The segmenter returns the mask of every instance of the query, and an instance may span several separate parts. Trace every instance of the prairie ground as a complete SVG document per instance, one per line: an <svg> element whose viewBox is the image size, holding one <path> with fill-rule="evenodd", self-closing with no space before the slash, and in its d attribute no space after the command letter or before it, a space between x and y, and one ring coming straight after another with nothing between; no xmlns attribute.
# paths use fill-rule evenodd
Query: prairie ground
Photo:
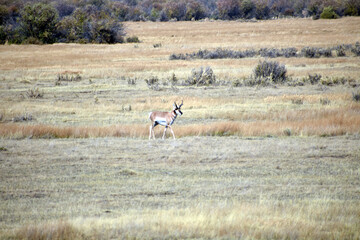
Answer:
<svg viewBox="0 0 360 240"><path fill-rule="evenodd" d="M126 138L40 139L7 140L2 143L1 160L1 228L6 236L13 235L5 230L21 229L12 233L17 237L55 236L67 223L80 237L121 238L131 237L148 238L310 238L322 239L337 238L357 239L359 235L359 195L360 153L358 136L314 137L258 138L220 137L187 137L176 140L154 141Z"/></svg>
<svg viewBox="0 0 360 240"><path fill-rule="evenodd" d="M219 22L125 23L128 34L138 36L142 42L136 44L94 45L60 44L36 46L32 45L0 45L0 238L33 239L63 238L68 239L163 238L322 239L358 239L360 235L360 183L360 103L354 99L354 94L359 93L360 75L360 58L353 55L315 58L276 58L272 60L285 64L290 78L300 80L314 74L321 75L325 82L293 86L288 84L247 87L235 87L233 81L252 75L255 65L264 58L200 60L168 60L171 53L188 53L204 49L224 48L234 50L293 47L328 47L360 41L360 18L351 17L334 20L286 19L255 22ZM177 139L148 141L149 125L148 113L155 110L170 111L174 102L184 100L183 115L177 119L173 127ZM207 65L213 69L219 85L198 87L179 84L172 87L170 80L175 73L180 84L189 77L192 69ZM159 78L159 89L150 89L144 80L153 77ZM161 137L164 128L156 127L156 138ZM343 79L344 83L326 83Z"/></svg>

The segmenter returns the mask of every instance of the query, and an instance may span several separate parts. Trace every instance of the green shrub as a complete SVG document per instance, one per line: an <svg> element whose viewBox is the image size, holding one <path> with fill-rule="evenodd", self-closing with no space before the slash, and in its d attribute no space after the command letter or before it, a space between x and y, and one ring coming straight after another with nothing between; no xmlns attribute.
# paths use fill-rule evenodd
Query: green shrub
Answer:
<svg viewBox="0 0 360 240"><path fill-rule="evenodd" d="M4 26L0 26L0 44L4 44L5 43L7 39L7 35L5 31L5 27Z"/></svg>
<svg viewBox="0 0 360 240"><path fill-rule="evenodd" d="M0 5L0 25L1 25L5 24L7 20L8 20L10 16L8 8L4 5Z"/></svg>
<svg viewBox="0 0 360 240"><path fill-rule="evenodd" d="M61 37L60 41L65 42L90 43L123 43L124 41L123 35L125 35L123 25L117 21L102 13L95 9L90 7L80 8L76 9L72 15L64 17L59 23L57 29L58 32Z"/></svg>
<svg viewBox="0 0 360 240"><path fill-rule="evenodd" d="M39 39L35 37L29 37L22 41L22 44L35 44L40 45L44 43Z"/></svg>
<svg viewBox="0 0 360 240"><path fill-rule="evenodd" d="M330 6L329 7L325 7L323 11L320 15L320 18L323 19L337 19L339 16L335 13L334 9Z"/></svg>
<svg viewBox="0 0 360 240"><path fill-rule="evenodd" d="M58 22L58 14L55 8L48 4L40 3L34 4L27 4L21 13L22 30L24 31L26 38L30 38L29 43L36 42L34 39L38 39L41 43L54 43L56 40L55 36L56 34L56 25Z"/></svg>

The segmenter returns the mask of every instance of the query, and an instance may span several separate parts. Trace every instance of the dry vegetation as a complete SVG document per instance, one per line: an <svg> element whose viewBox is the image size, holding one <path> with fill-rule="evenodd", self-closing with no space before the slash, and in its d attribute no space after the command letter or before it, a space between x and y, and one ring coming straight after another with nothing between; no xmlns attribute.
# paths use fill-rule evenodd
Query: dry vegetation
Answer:
<svg viewBox="0 0 360 240"><path fill-rule="evenodd" d="M0 46L0 238L33 239L166 238L321 239L360 239L359 181L360 103L354 99L354 92L359 92L360 60L354 56L323 58L276 58L280 63L285 64L290 78L305 78L310 74L319 74L328 79L338 78L353 79L353 84L324 85L307 83L303 86L274 85L253 87L233 87L232 81L251 75L253 68L263 58L169 61L171 53L187 53L205 49L228 48L234 50L292 47L301 48L306 46L327 47L360 41L360 18L351 17L334 20L286 19L260 22L182 22L154 23L146 22L126 23L128 33L139 37L141 43L112 45L79 45L73 44ZM173 102L184 100L183 115L177 119L173 127L177 140L147 141L149 127L148 112L155 110L170 111ZM178 85L172 87L169 82L174 72L180 83L190 76L192 68L210 65L221 85L202 87ZM158 91L149 89L144 80L156 76L160 82ZM155 132L159 138L163 129L157 127Z"/></svg>
<svg viewBox="0 0 360 240"><path fill-rule="evenodd" d="M46 239L62 234L75 235L79 238L191 238L266 238L357 239L359 235L359 183L360 165L358 161L360 154L358 135L345 137L267 138L209 137L185 137L177 140L157 141L126 138L40 139L7 140L1 145L5 148L0 152L1 160L1 222L2 236L37 239L42 235Z"/></svg>

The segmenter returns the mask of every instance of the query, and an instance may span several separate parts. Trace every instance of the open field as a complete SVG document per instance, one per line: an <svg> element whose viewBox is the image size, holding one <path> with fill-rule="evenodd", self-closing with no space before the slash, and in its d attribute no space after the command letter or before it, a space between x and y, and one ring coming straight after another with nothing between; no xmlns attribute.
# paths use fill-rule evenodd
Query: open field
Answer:
<svg viewBox="0 0 360 240"><path fill-rule="evenodd" d="M253 23L233 22L167 22L163 23L143 22L125 23L128 35L137 35L142 42L138 44L98 45L59 44L40 46L0 46L0 56L1 68L0 79L11 80L10 87L14 84L13 80L27 80L33 83L43 79L54 80L58 74L67 71L78 72L85 78L118 79L122 76L128 76L146 78L152 75L169 78L173 72L180 77L187 77L190 73L192 68L207 65L212 67L219 78L234 78L249 75L259 59L229 59L198 61L169 61L169 56L173 53L187 53L197 51L201 49L215 49L220 47L234 50L295 47L299 49L307 46L314 47L329 47L341 44L354 44L360 40L359 18L353 17L335 20L285 19ZM283 58L277 60L286 65L291 76L305 76L309 73L317 73L327 76L339 76L356 77L360 75L358 57L341 57L337 58L303 59L293 58L289 59ZM161 44L161 47L154 48L154 44Z"/></svg>
<svg viewBox="0 0 360 240"><path fill-rule="evenodd" d="M360 163L359 136L320 138L316 137L292 138L185 137L177 140L157 141L124 138L9 140L1 143L1 166L1 226L5 235L26 237L57 234L64 226L71 229L81 236L99 236L103 238L133 237L146 238L215 238L272 238L359 239ZM19 231L5 232L18 227Z"/></svg>
<svg viewBox="0 0 360 240"><path fill-rule="evenodd" d="M224 48L234 50L295 47L328 47L360 41L360 18L351 17L334 20L286 19L255 22L174 22L160 23L146 22L126 23L128 35L137 35L142 43L110 45L80 45L72 44L0 46L0 239L47 239L51 238L80 239L153 238L334 239L360 239L360 104L352 95L359 92L360 78L360 58L353 55L315 58L278 58L272 59L286 65L290 79L301 81L311 75L320 74L324 82L294 86L287 84L247 87L235 87L234 81L251 75L255 66L262 58L195 60L168 60L172 53L189 53L204 49ZM174 101L184 101L183 115L177 119L173 127L177 140L172 139L148 141L150 122L147 115L153 110L170 111ZM190 75L192 68L211 66L218 81L217 85L199 87L182 84ZM155 90L149 88L143 79L159 78L159 88ZM174 73L180 83L172 87L170 79ZM157 139L162 135L163 128L155 127Z"/></svg>

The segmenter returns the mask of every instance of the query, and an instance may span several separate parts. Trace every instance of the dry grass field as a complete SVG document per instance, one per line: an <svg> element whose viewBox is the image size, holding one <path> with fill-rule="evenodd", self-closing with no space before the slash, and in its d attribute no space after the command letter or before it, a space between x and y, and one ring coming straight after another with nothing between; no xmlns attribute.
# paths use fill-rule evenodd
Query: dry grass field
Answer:
<svg viewBox="0 0 360 240"><path fill-rule="evenodd" d="M279 58L271 59L285 65L290 78L300 80L318 73L324 79L352 79L342 84L305 83L302 87L285 84L248 87L235 87L232 82L253 74L253 69L262 58L195 60L168 60L172 53L189 53L204 49L224 48L234 50L295 47L329 47L360 42L360 18L351 17L334 20L287 19L253 22L210 21L200 22L173 22L163 23L143 22L125 23L128 34L138 36L141 42L133 44L101 45L56 44L52 45L0 45L0 239L104 239L133 238L258 239L360 239L360 102L354 100L353 93L359 93L360 75L360 57L352 56L326 58ZM183 115L172 125L177 139L148 140L150 122L147 114L153 110L170 111L174 101L184 101ZM211 66L220 85L210 86L170 86L169 79L175 74L180 84L190 76L192 68ZM159 90L149 89L144 80L155 76L160 80ZM155 127L156 138L161 138L163 128Z"/></svg>

